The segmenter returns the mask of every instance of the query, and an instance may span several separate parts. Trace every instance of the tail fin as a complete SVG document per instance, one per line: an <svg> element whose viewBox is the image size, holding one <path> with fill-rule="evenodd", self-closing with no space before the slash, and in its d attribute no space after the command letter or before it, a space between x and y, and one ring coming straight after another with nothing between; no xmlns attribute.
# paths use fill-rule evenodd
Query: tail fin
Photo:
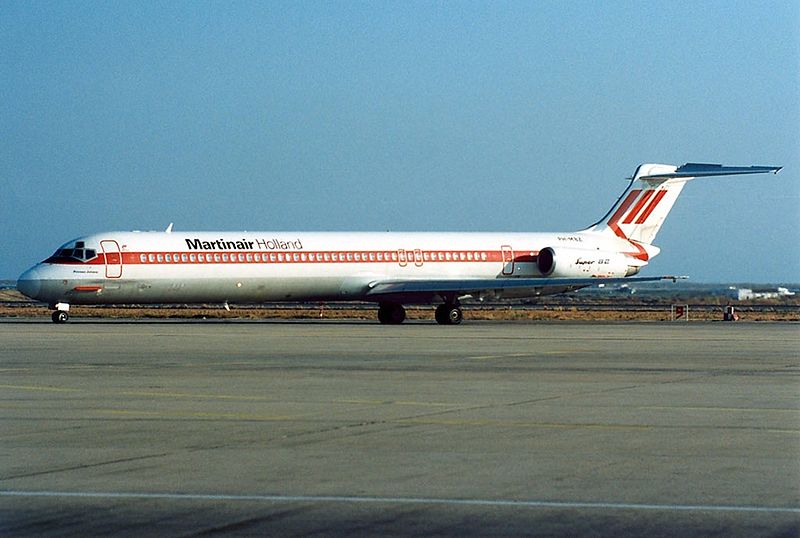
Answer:
<svg viewBox="0 0 800 538"><path fill-rule="evenodd" d="M740 167L730 167L714 164L688 163L679 167L661 164L643 164L638 167L629 185L615 204L601 220L587 230L614 234L622 238L639 243L651 244L687 181L699 177L762 173L780 171L781 167L762 166Z"/></svg>

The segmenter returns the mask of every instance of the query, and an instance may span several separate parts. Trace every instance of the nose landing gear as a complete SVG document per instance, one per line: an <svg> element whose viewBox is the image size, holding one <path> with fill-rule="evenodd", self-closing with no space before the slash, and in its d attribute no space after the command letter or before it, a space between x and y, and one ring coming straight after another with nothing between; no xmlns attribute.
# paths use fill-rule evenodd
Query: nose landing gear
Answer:
<svg viewBox="0 0 800 538"><path fill-rule="evenodd" d="M65 303L57 303L51 306L54 310L51 316L52 321L55 323L66 323L69 319L69 304Z"/></svg>

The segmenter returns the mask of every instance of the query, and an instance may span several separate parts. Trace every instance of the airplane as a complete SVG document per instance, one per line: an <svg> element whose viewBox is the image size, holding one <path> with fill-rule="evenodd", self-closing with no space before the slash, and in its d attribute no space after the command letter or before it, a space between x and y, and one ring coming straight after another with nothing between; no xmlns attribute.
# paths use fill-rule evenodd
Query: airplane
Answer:
<svg viewBox="0 0 800 538"><path fill-rule="evenodd" d="M71 305L181 303L219 303L240 302L365 301L378 303L377 318L383 324L400 324L406 319L405 304L438 304L434 318L441 325L457 325L464 319L460 301L469 298L484 300L534 297L577 290L591 285L679 278L671 276L636 276L661 250L652 243L687 181L701 177L778 172L782 167L768 166L733 167L716 164L690 163L679 166L660 164L640 164L621 196L598 222L581 231L556 233L355 232L174 232L171 225L164 232L107 232L80 237L63 244L51 256L21 274L16 289L32 299L48 303L55 323L67 322Z"/></svg>

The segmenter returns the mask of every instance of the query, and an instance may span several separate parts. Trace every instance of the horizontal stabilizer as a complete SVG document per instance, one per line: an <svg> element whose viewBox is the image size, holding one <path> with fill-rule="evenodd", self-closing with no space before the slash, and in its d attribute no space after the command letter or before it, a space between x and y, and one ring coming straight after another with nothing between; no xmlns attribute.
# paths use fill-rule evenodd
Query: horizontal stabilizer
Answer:
<svg viewBox="0 0 800 538"><path fill-rule="evenodd" d="M638 179L654 179L687 178L747 174L766 173L771 172L776 174L783 168L774 166L761 166L739 167L725 166L717 164L695 163L686 163L670 173L656 173L651 175L641 176Z"/></svg>

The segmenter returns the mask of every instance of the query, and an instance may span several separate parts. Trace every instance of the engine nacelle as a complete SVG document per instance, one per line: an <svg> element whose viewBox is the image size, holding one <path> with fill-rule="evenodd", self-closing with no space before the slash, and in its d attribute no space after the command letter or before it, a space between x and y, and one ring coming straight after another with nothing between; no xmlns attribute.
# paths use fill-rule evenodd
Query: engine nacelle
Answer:
<svg viewBox="0 0 800 538"><path fill-rule="evenodd" d="M542 275L548 277L596 277L600 278L615 277L624 277L634 275L639 272L642 264L637 260L623 254L597 250L546 247L539 251L537 259L537 268Z"/></svg>

